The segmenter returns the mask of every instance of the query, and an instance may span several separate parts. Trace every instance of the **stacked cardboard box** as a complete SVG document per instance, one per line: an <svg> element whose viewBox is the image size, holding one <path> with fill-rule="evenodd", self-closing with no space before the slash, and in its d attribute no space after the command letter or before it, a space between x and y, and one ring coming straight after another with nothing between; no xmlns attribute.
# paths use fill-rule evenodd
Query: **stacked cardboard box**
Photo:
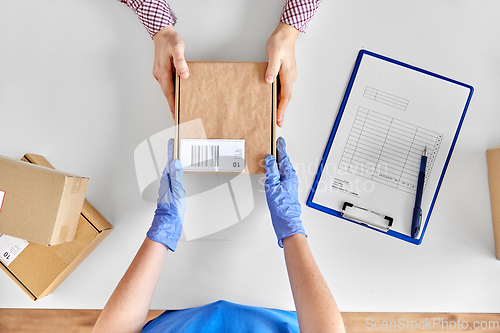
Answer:
<svg viewBox="0 0 500 333"><path fill-rule="evenodd" d="M74 227L74 240L53 246L47 246L30 241L24 249L11 261L7 264L0 260L1 267L32 299L36 300L49 294L83 261L112 230L112 225L83 198L83 207L78 215L78 219ZM42 155L27 154L21 159L29 163L47 168L54 169ZM27 197L26 200L47 200L50 198ZM5 201L4 209L9 202ZM9 197L6 192L5 199ZM74 185L71 189L74 193ZM52 199L57 201L57 197Z"/></svg>

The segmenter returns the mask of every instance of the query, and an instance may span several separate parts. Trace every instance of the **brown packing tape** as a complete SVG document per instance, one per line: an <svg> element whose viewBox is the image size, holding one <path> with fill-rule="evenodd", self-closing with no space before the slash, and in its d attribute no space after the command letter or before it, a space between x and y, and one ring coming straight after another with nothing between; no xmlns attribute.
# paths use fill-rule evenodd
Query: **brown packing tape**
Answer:
<svg viewBox="0 0 500 333"><path fill-rule="evenodd" d="M73 184L71 192L72 194L76 194L79 193L82 181L81 180L81 179L74 178L73 180Z"/></svg>
<svg viewBox="0 0 500 333"><path fill-rule="evenodd" d="M495 243L496 255L497 259L500 260L500 149L493 149L487 151L487 159L488 171L489 185L491 205L494 236Z"/></svg>
<svg viewBox="0 0 500 333"><path fill-rule="evenodd" d="M78 223L85 198L85 195L88 184L88 178L66 177L65 192L70 194L68 195L63 195L55 227L54 228L54 233L50 245L56 245L67 242L73 241L77 228Z"/></svg>
<svg viewBox="0 0 500 333"><path fill-rule="evenodd" d="M61 227L58 239L58 243L61 243L66 241L68 237L68 233L69 227L68 225L61 226Z"/></svg>

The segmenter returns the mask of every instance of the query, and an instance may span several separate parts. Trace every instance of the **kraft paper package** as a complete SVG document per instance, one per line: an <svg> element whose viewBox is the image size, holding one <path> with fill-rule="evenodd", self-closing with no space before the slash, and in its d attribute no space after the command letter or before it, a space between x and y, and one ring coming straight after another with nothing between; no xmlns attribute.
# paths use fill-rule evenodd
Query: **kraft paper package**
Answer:
<svg viewBox="0 0 500 333"><path fill-rule="evenodd" d="M265 82L265 74L267 67L267 63L196 62L187 62L190 69L190 75L188 79L180 79L178 75L176 81L176 126L176 157L182 160L180 147L184 139L192 139L244 140L244 157L246 165L245 172L252 174L265 174L264 159L267 154L274 154L275 146L276 83L270 84ZM227 172L224 170L215 172Z"/></svg>

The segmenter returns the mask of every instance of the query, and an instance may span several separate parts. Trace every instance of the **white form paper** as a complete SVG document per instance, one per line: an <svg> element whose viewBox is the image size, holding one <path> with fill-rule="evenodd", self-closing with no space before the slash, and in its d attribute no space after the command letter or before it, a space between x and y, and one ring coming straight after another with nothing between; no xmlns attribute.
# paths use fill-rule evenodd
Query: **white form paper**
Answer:
<svg viewBox="0 0 500 333"><path fill-rule="evenodd" d="M364 54L354 82L313 199L314 203L340 211L345 201L394 218L392 230L405 234L409 236L421 155L426 146L428 158L422 204L422 228L428 212L470 92L469 88Z"/></svg>

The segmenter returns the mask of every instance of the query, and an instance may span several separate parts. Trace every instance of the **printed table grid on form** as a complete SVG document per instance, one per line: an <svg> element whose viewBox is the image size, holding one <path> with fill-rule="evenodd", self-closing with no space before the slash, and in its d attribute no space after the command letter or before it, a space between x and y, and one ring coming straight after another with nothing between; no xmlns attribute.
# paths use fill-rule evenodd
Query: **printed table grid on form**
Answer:
<svg viewBox="0 0 500 333"><path fill-rule="evenodd" d="M345 147L340 160L339 169L364 177L411 194L415 194L418 175L422 153L427 146L427 156L428 156L425 179L425 184L429 176L443 138L443 135L382 114L365 108L359 107Z"/></svg>
<svg viewBox="0 0 500 333"><path fill-rule="evenodd" d="M367 86L364 92L363 97L374 100L381 103L398 109L406 112L409 102L409 101L403 98L387 93L371 87Z"/></svg>

